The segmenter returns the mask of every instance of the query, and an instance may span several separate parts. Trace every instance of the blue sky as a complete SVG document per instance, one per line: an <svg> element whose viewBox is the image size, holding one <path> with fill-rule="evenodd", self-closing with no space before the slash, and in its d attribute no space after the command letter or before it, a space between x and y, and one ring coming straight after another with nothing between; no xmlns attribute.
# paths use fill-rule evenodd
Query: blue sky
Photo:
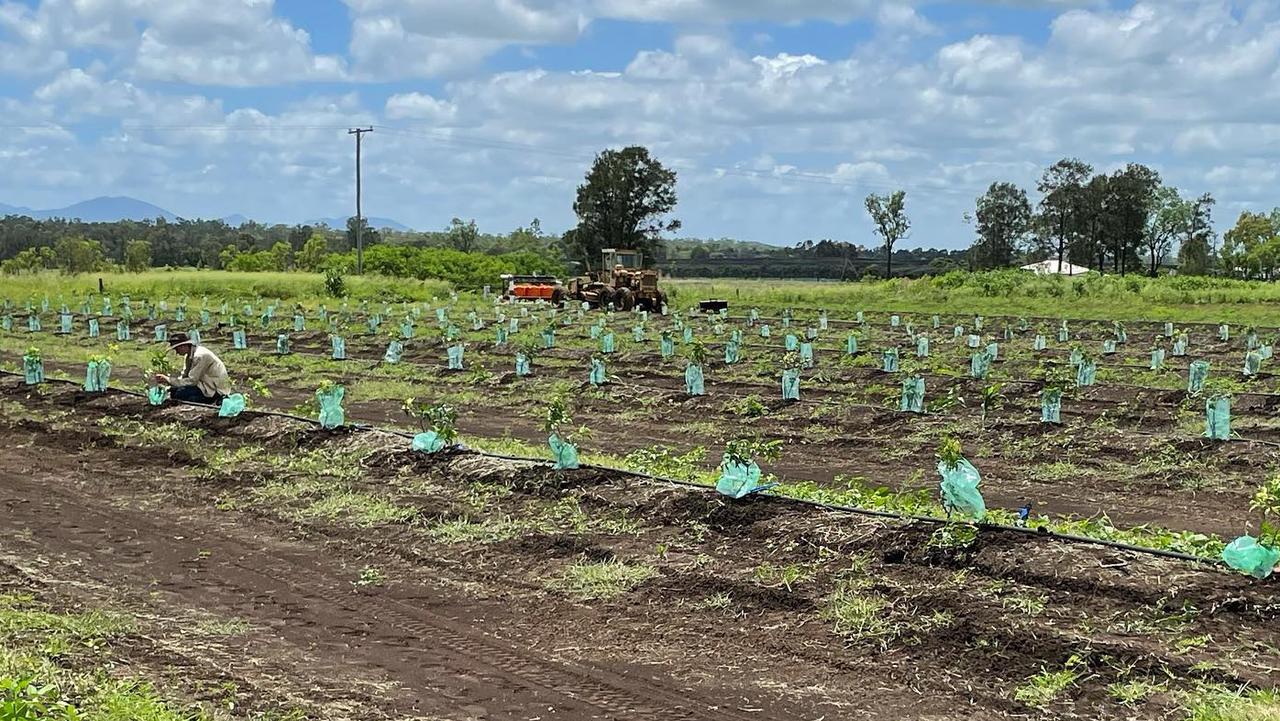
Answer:
<svg viewBox="0 0 1280 721"><path fill-rule="evenodd" d="M684 234L788 243L827 237L874 244L862 201L868 193L906 189L914 230L907 244L963 248L973 237L963 217L989 183L1012 180L1031 192L1042 169L1063 156L1078 156L1107 173L1133 161L1149 164L1186 195L1216 194L1220 228L1243 210L1273 207L1280 126L1274 112L1280 77L1280 7L1261 0L1166 0L1133 3L1097 0L481 0L0 0L0 106L8 131L0 142L0 203L47 209L98 195L132 195L189 217L240 213L276 223L352 213L352 148L346 127L371 124L378 130L366 139L366 212L425 229L444 227L452 217L474 218L485 231L505 232L536 217L557 233L571 226L573 193L594 154L603 148L642 143L679 172Z"/></svg>

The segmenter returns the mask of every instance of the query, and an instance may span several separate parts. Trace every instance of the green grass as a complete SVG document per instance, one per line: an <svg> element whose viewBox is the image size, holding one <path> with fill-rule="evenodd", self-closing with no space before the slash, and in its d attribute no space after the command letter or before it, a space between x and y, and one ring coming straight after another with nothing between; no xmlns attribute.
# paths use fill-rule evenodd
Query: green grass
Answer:
<svg viewBox="0 0 1280 721"><path fill-rule="evenodd" d="M210 717L173 704L144 681L122 676L111 654L111 644L124 639L134 628L130 618L98 611L68 613L54 612L27 595L0 595L0 717L8 721L179 721L204 721Z"/></svg>
<svg viewBox="0 0 1280 721"><path fill-rule="evenodd" d="M552 587L568 594L580 600L598 600L612 598L623 594L657 575L657 569L649 565L637 564L629 564L614 560L601 562L584 562L568 566L561 577L552 583Z"/></svg>
<svg viewBox="0 0 1280 721"><path fill-rule="evenodd" d="M1280 721L1280 693L1275 690L1251 690L1221 686L1205 686L1186 695L1183 702L1187 712L1187 721Z"/></svg>
<svg viewBox="0 0 1280 721"><path fill-rule="evenodd" d="M1043 708L1049 705L1073 685L1082 675L1080 671L1073 667L1077 664L1068 663L1068 667L1058 670L1043 670L1030 678L1016 689L1014 696L1016 700L1029 706L1037 708Z"/></svg>
<svg viewBox="0 0 1280 721"><path fill-rule="evenodd" d="M1137 679L1109 684L1107 688L1108 695L1122 705L1135 706L1157 694L1166 691L1168 687L1167 683L1156 683L1150 680Z"/></svg>
<svg viewBox="0 0 1280 721"><path fill-rule="evenodd" d="M50 297L54 303L59 296L74 306L87 294L97 294L98 278L102 279L105 289L114 296L129 295L136 301L144 297L177 299L187 297L193 308L198 308L202 298L233 301L260 297L317 306L324 302L332 310L343 302L326 295L322 275L296 272L273 272L255 273L205 270L154 270L142 273L97 273L69 276L54 272L6 276L0 279L0 297L18 299ZM425 301L448 297L452 287L444 281L423 281L375 276L347 275L348 300Z"/></svg>
<svg viewBox="0 0 1280 721"><path fill-rule="evenodd" d="M299 515L305 518L317 518L354 527L369 527L383 525L407 523L418 517L419 513L416 508L398 505L387 499L348 490L337 490L314 501L300 511Z"/></svg>

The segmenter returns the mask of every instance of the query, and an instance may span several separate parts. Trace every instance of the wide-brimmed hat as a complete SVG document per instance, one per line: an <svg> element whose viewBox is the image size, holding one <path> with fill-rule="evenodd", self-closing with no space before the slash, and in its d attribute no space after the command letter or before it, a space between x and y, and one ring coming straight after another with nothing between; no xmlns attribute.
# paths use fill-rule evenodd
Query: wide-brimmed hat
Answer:
<svg viewBox="0 0 1280 721"><path fill-rule="evenodd" d="M195 345L186 333L178 332L169 335L169 347L171 350L175 350L184 345Z"/></svg>

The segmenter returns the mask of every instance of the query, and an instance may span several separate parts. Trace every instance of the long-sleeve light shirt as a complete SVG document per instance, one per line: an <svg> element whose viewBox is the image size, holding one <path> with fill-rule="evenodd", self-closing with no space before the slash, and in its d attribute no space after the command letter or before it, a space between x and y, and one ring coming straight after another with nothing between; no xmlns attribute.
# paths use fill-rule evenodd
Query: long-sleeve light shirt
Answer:
<svg viewBox="0 0 1280 721"><path fill-rule="evenodd" d="M206 398L212 398L218 395L229 396L233 391L225 364L208 348L198 345L188 357L182 376L170 381L173 387L197 386Z"/></svg>

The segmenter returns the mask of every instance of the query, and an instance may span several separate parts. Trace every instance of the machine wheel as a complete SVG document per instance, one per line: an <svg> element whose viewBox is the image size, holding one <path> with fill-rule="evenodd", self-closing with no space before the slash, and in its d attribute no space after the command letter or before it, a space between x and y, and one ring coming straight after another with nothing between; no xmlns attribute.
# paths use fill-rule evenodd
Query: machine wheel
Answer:
<svg viewBox="0 0 1280 721"><path fill-rule="evenodd" d="M562 306L565 300L565 288L558 286L553 289L551 297L551 303L556 306Z"/></svg>
<svg viewBox="0 0 1280 721"><path fill-rule="evenodd" d="M635 298L633 292L628 288L619 289L614 299L616 309L623 312L630 311L635 307Z"/></svg>
<svg viewBox="0 0 1280 721"><path fill-rule="evenodd" d="M607 309L610 303L614 302L615 298L612 290L606 287L607 288L601 288L598 293L598 306L602 309Z"/></svg>
<svg viewBox="0 0 1280 721"><path fill-rule="evenodd" d="M660 290L657 295L656 306L653 310L660 314L664 314L663 307L669 303L668 302L667 294Z"/></svg>

